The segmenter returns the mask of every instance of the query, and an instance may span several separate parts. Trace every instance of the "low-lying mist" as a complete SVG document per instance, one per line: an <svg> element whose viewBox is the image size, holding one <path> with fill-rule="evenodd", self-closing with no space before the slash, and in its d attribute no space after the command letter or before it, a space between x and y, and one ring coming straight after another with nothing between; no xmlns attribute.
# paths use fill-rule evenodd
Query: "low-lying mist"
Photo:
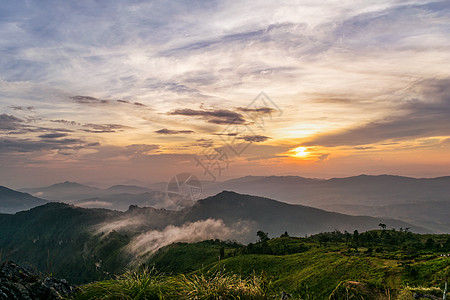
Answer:
<svg viewBox="0 0 450 300"><path fill-rule="evenodd" d="M158 249L176 242L184 242L189 243L212 239L229 240L238 240L242 238L250 232L251 228L247 222L240 222L232 227L226 226L222 220L210 219L193 222L188 222L180 226L176 226L170 225L161 231L155 230L149 231L136 236L127 247L127 250L134 255L138 257L145 255L154 253Z"/></svg>

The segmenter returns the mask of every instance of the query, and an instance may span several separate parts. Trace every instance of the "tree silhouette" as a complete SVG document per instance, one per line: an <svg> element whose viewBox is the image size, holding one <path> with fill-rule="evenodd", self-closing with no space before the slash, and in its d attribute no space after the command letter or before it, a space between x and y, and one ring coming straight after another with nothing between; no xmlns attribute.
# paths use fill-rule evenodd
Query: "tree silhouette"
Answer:
<svg viewBox="0 0 450 300"><path fill-rule="evenodd" d="M382 228L383 232L386 228L386 224L382 223L378 223L380 224L378 226Z"/></svg>
<svg viewBox="0 0 450 300"><path fill-rule="evenodd" d="M289 235L287 231L286 231L279 237L289 237Z"/></svg>
<svg viewBox="0 0 450 300"><path fill-rule="evenodd" d="M258 235L259 239L260 242L264 242L269 240L268 233L266 233L260 230L260 231L257 232L257 237Z"/></svg>

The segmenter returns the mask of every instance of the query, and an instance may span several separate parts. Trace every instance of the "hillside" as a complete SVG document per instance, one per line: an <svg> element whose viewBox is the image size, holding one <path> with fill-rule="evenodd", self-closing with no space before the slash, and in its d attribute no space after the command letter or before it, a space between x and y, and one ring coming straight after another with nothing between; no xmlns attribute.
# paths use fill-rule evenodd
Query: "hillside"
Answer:
<svg viewBox="0 0 450 300"><path fill-rule="evenodd" d="M269 232L269 234L277 236L281 234L287 230L297 236L301 236L319 233L319 232L337 230L346 231L352 231L356 229L364 231L377 228L379 223L385 223L394 228L409 227L416 232L429 232L427 229L418 227L407 223L391 219L367 217L365 216L352 216L330 212L306 206L288 204L270 199L224 191L215 196L200 200L191 208L185 210L186 214L185 221L195 221L210 218L220 219L230 226L244 220L249 222L245 225L250 228L252 233L260 229ZM248 239L243 241L252 241L249 235Z"/></svg>
<svg viewBox="0 0 450 300"><path fill-rule="evenodd" d="M241 245L212 240L195 243L178 243L162 248L147 261L146 265L164 271L161 273L149 272L144 268L136 273L128 273L116 280L93 283L82 287L78 299L100 299L106 295L112 296L124 292L134 299L145 299L139 295L153 292L151 299L220 299L219 294L224 299L233 299L231 295L240 294L241 299L278 299L283 292L290 294L292 299L355 299L400 300L425 298L430 299L442 299L444 283L450 274L450 261L441 254L450 250L450 235L421 235L403 231L377 230L363 233L342 233L337 231L319 234L306 238L284 236L246 245ZM147 281L149 285L137 285ZM190 297L183 297L184 293L189 293ZM240 285L233 285L238 280ZM107 285L111 289L103 289Z"/></svg>
<svg viewBox="0 0 450 300"><path fill-rule="evenodd" d="M73 207L60 203L50 203L27 211L19 212L14 215L0 215L0 245L3 260L12 260L20 264L30 263L42 272L51 273L78 283L80 278L86 281L104 278L96 269L95 265L101 258L104 262L106 270L119 268L123 266L126 261L113 252L118 249L123 238L110 233L101 244L98 237L93 236L90 227L105 220L115 217L117 213L109 210L85 209ZM107 249L112 252L105 255ZM118 265L114 260L121 261ZM114 243L113 247L109 246Z"/></svg>
<svg viewBox="0 0 450 300"><path fill-rule="evenodd" d="M19 212L17 211L27 210L34 207L47 203L47 201L33 196L27 193L18 192L8 188L0 186L0 213L5 213L9 214Z"/></svg>
<svg viewBox="0 0 450 300"><path fill-rule="evenodd" d="M200 200L195 206L179 211L173 211L162 209L131 207L125 212L114 211L103 209L87 209L60 203L52 203L12 215L0 215L0 247L4 259L9 259L21 263L28 262L43 270L49 270L58 276L70 279L76 283L105 278L111 274L117 274L131 263L135 264L149 256L152 252L166 245L176 242L193 242L209 239L235 239L239 242L246 243L254 241L256 231L263 230L271 236L276 236L286 231L299 236L314 234L322 231L345 230L352 231L356 229L363 231L377 227L381 221L392 227L409 227L415 231L422 232L426 230L400 221L350 216L322 211L318 209L287 204L264 198L238 194L230 192L224 192L215 196Z"/></svg>

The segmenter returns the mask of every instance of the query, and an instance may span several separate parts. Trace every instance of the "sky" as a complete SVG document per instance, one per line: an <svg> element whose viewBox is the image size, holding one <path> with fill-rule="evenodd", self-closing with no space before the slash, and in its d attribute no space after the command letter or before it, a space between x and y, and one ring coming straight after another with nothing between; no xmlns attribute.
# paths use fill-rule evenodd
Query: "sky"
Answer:
<svg viewBox="0 0 450 300"><path fill-rule="evenodd" d="M190 173L202 180L220 181L245 175L293 175L321 178L339 177L363 174L391 174L418 177L450 176L450 1L399 1L395 0L359 1L114 1L39 1L3 0L0 5L0 184L14 188L40 186L67 180L100 185L168 181L178 173Z"/></svg>

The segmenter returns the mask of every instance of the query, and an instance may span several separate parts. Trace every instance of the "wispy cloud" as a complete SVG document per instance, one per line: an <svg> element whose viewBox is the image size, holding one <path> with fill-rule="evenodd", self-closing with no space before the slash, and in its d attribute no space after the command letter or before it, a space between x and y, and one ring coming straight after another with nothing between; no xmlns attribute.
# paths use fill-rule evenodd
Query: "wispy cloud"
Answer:
<svg viewBox="0 0 450 300"><path fill-rule="evenodd" d="M32 106L11 106L9 107L15 110L22 111L31 111L35 108Z"/></svg>
<svg viewBox="0 0 450 300"><path fill-rule="evenodd" d="M133 105L138 106L145 107L146 105L142 103L138 102L132 102L125 100L116 100L116 102L120 103Z"/></svg>
<svg viewBox="0 0 450 300"><path fill-rule="evenodd" d="M86 96L74 96L69 98L75 102L81 104L107 104L111 102L109 100L94 98L96 97Z"/></svg>
<svg viewBox="0 0 450 300"><path fill-rule="evenodd" d="M96 133L111 133L119 131L123 131L123 130L132 128L133 127L117 124L84 124L83 127L91 128L89 129L84 129L85 132Z"/></svg>
<svg viewBox="0 0 450 300"><path fill-rule="evenodd" d="M99 145L99 143L91 143L84 141L80 139L65 139L45 138L42 140L20 139L16 138L0 138L0 153L23 153L39 151L58 150L78 150Z"/></svg>
<svg viewBox="0 0 450 300"><path fill-rule="evenodd" d="M194 131L190 130L172 130L165 128L155 131L155 133L168 135L179 134L187 134L194 133Z"/></svg>
<svg viewBox="0 0 450 300"><path fill-rule="evenodd" d="M445 136L449 134L450 130L450 121L449 117L450 113L450 79L444 79L440 80L427 80L414 87L423 93L416 98L406 101L398 107L395 114L383 118L383 119L360 125L354 128L327 133L317 135L302 145L313 146L317 145L329 147L338 146L349 145L353 146L384 142L390 140L405 140L437 136Z"/></svg>
<svg viewBox="0 0 450 300"><path fill-rule="evenodd" d="M229 110L222 109L214 110L204 110L182 109L178 109L168 113L171 115L191 116L195 117L199 117L205 120L210 123L222 125L227 124L244 124L245 120L242 114Z"/></svg>
<svg viewBox="0 0 450 300"><path fill-rule="evenodd" d="M53 139L58 138L65 137L69 134L63 133L49 133L51 134L47 134L39 135L40 138L49 139Z"/></svg>
<svg viewBox="0 0 450 300"><path fill-rule="evenodd" d="M271 138L270 137L261 135L245 135L247 136L238 137L238 139L241 139L245 141L252 142L264 142Z"/></svg>

